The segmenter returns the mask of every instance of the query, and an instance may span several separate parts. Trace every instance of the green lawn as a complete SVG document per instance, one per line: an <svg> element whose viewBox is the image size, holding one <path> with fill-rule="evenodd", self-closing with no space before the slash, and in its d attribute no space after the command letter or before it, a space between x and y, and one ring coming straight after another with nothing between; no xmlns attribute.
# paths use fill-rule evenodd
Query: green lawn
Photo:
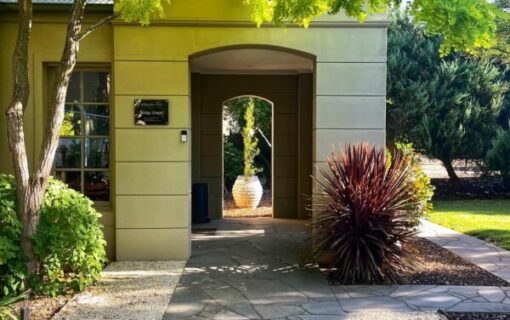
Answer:
<svg viewBox="0 0 510 320"><path fill-rule="evenodd" d="M510 200L463 200L461 201L434 201L434 211L429 215L428 219L436 223L466 234L491 242L510 251Z"/></svg>

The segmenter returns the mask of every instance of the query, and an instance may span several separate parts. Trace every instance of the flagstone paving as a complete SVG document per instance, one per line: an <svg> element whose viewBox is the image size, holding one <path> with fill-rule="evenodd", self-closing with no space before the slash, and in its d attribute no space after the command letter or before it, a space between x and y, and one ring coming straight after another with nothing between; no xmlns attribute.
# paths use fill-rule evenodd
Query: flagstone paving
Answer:
<svg viewBox="0 0 510 320"><path fill-rule="evenodd" d="M510 283L510 252L506 250L484 241L455 231L433 223L427 220L422 220L421 225L420 236L425 238L449 250L468 261L494 274Z"/></svg>
<svg viewBox="0 0 510 320"><path fill-rule="evenodd" d="M164 315L164 319L285 319L290 320L371 319L368 314L391 314L386 319L442 319L435 313L438 309L467 312L473 311L510 312L510 288L485 287L408 285L404 286L336 286L329 283L315 266L303 264L303 252L306 252L307 223L302 221L259 218L255 219L225 219L202 227L218 229L214 232L202 232L193 234L193 254L187 263L183 274ZM458 240L448 238L449 243L439 234L434 234L438 241L447 244ZM454 247L460 246L464 243L455 243ZM392 312L398 312L398 317Z"/></svg>

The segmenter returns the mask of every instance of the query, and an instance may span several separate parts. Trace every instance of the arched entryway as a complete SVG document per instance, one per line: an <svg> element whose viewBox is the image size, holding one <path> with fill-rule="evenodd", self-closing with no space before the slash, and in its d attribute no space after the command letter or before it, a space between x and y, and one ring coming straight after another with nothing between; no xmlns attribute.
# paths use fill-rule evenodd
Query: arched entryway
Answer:
<svg viewBox="0 0 510 320"><path fill-rule="evenodd" d="M192 177L194 183L205 182L209 184L209 212L212 219L222 218L223 208L223 153L222 112L224 102L232 98L246 95L262 97L273 103L273 184L273 216L279 218L304 218L308 216L306 208L308 198L312 192L310 175L312 174L312 146L313 86L314 58L306 54L276 47L258 46L243 46L222 48L190 56L190 64L192 87Z"/></svg>

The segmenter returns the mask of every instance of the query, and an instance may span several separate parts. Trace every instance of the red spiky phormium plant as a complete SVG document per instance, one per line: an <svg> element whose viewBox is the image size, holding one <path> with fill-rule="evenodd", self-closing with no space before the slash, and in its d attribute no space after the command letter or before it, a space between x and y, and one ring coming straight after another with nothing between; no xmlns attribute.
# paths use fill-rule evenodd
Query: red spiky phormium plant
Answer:
<svg viewBox="0 0 510 320"><path fill-rule="evenodd" d="M409 188L411 173L401 152L396 151L392 156L392 161L387 161L384 149L364 144L346 145L341 153L333 152L327 161L327 169L320 169L320 176L315 178L321 193L314 204L315 220L313 227L312 242L315 258L320 259L327 256L330 279L343 283L398 283L401 279L399 271L404 264L408 266L414 264L404 245L415 232L412 212L415 204Z"/></svg>

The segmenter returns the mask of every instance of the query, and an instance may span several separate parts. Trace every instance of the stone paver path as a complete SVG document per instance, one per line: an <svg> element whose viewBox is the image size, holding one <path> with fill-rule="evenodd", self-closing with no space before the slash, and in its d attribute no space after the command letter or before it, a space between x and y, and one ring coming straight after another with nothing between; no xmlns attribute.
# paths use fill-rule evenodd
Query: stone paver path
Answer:
<svg viewBox="0 0 510 320"><path fill-rule="evenodd" d="M510 282L510 252L484 241L455 231L433 223L426 220L421 220L420 236L425 238L449 250L468 261L469 261L507 281Z"/></svg>
<svg viewBox="0 0 510 320"><path fill-rule="evenodd" d="M297 320L362 319L361 312L372 314L398 312L401 316L390 316L386 319L407 319L409 314L414 315L416 319L441 319L433 313L439 309L455 311L485 311L510 312L510 288L442 286L331 286L316 267L303 265L306 239L308 235L306 222L265 218L251 219L226 219L207 226L217 228L216 232L193 234L193 254L188 262L163 319L278 319ZM417 316L416 312L430 312Z"/></svg>

